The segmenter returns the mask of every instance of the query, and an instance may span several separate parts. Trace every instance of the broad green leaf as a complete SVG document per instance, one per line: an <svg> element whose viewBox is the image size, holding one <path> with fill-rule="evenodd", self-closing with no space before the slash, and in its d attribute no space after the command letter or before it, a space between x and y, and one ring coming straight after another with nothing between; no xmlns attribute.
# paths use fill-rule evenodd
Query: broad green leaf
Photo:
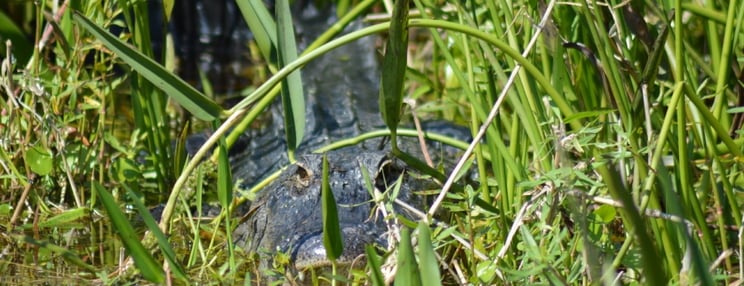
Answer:
<svg viewBox="0 0 744 286"><path fill-rule="evenodd" d="M322 164L322 177L321 194L322 210L323 232L323 241L327 256L329 260L335 260L343 254L343 240L339 222L335 199L329 183L329 166L327 157L324 153Z"/></svg>
<svg viewBox="0 0 744 286"><path fill-rule="evenodd" d="M155 86L162 90L196 117L202 120L209 121L217 119L222 111L221 107L213 101L205 96L181 79L169 72L163 67L151 59L117 38L108 32L99 27L94 23L78 12L74 13L73 17L76 22L87 31L92 34L141 75Z"/></svg>
<svg viewBox="0 0 744 286"><path fill-rule="evenodd" d="M394 285L399 286L417 286L422 285L421 280L420 273L418 269L414 255L413 248L411 241L410 229L403 227L401 231L401 240L398 249L398 257L397 261L398 265L398 269L396 273Z"/></svg>
<svg viewBox="0 0 744 286"><path fill-rule="evenodd" d="M441 277L437 260L432 243L430 230L428 225L420 221L417 229L418 233L418 248L419 268L423 285L428 285L432 286L441 285Z"/></svg>
<svg viewBox="0 0 744 286"><path fill-rule="evenodd" d="M239 0L236 2L242 14L244 19L252 33L261 53L266 60L270 62L274 62L274 58L273 52L277 45L276 27L276 23L267 9L263 1L259 0Z"/></svg>
<svg viewBox="0 0 744 286"><path fill-rule="evenodd" d="M148 228L156 238L159 247L175 276L183 281L188 279L183 268L179 263L179 261L166 236L160 229L157 223L149 211L144 205L142 197L143 196L125 185L126 190L129 197Z"/></svg>
<svg viewBox="0 0 744 286"><path fill-rule="evenodd" d="M377 286L381 286L385 285L384 277L381 271L381 262L380 258L376 252L374 246L368 243L365 248L367 258L368 274L372 283L372 285Z"/></svg>
<svg viewBox="0 0 744 286"><path fill-rule="evenodd" d="M380 93L379 99L380 103L381 114L385 123L391 131L393 148L397 148L396 143L396 131L400 121L403 93L403 87L405 75L407 59L408 33L408 14L409 0L398 0L395 4L389 30L389 34L382 66L382 73Z"/></svg>
<svg viewBox="0 0 744 286"><path fill-rule="evenodd" d="M134 260L136 266L140 271L145 279L155 283L161 283L165 280L165 276L163 270L160 265L143 245L140 238L137 234L127 218L120 209L116 201L110 193L101 185L96 181L92 181L94 189L100 198L116 231L125 247L128 252Z"/></svg>
<svg viewBox="0 0 744 286"><path fill-rule="evenodd" d="M282 99L285 121L285 129L290 162L294 160L294 152L300 143L304 135L305 121L305 106L300 69L290 73L290 74L282 80ZM279 67L283 67L297 59L297 55L294 30L289 4L289 0L278 0L276 3L278 50Z"/></svg>
<svg viewBox="0 0 744 286"><path fill-rule="evenodd" d="M10 40L12 44L12 54L16 57L17 65L22 66L26 64L33 52L33 45L19 27L13 22L11 18L2 11L0 11L0 53L1 51L0 57L5 58L6 54L6 45L5 40Z"/></svg>
<svg viewBox="0 0 744 286"><path fill-rule="evenodd" d="M47 175L51 172L53 164L53 157L50 150L38 144L27 150L24 156L26 163L33 172L41 176Z"/></svg>

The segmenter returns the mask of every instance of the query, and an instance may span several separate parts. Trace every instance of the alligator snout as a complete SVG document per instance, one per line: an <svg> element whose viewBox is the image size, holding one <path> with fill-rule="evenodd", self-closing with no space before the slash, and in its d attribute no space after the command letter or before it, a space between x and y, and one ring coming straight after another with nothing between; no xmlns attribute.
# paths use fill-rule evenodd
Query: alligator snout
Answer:
<svg viewBox="0 0 744 286"><path fill-rule="evenodd" d="M298 163L287 168L277 180L264 189L253 203L253 215L235 229L235 236L239 247L259 253L283 252L289 254L296 268L300 270L310 267L316 268L329 265L323 244L320 191L321 187L322 156L317 154L308 154L298 158ZM387 229L384 217L375 213L376 204L373 200L364 178L369 177L372 185L382 192L407 170L401 165L387 158L386 152L361 150L357 148L348 148L328 153L330 172L329 182L337 204L339 222L343 236L343 255L336 261L342 264L350 264L364 253L365 245L372 243L384 243ZM399 198L406 199L411 195L405 183L398 193Z"/></svg>

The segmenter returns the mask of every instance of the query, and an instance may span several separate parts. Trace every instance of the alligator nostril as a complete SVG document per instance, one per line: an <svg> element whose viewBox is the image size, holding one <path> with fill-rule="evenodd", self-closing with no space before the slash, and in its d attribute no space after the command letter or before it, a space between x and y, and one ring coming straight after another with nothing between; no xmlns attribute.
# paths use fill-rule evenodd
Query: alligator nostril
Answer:
<svg viewBox="0 0 744 286"><path fill-rule="evenodd" d="M305 168L305 167L298 164L296 170L295 175L298 181L299 181L306 184L310 179L312 175L311 171Z"/></svg>
<svg viewBox="0 0 744 286"><path fill-rule="evenodd" d="M381 191L385 191L388 187L393 185L395 182L405 170L405 169L393 160L387 159L380 163L379 171L376 175L374 183L376 188Z"/></svg>
<svg viewBox="0 0 744 286"><path fill-rule="evenodd" d="M298 163L295 165L295 169L294 173L291 177L289 186L291 190L291 194L294 196L299 196L303 195L308 187L312 183L313 171L305 167Z"/></svg>

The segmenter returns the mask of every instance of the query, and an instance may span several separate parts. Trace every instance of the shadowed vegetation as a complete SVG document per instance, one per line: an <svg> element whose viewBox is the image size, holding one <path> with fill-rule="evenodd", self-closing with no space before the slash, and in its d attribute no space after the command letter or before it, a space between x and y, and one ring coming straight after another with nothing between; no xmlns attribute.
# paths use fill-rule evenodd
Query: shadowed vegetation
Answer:
<svg viewBox="0 0 744 286"><path fill-rule="evenodd" d="M244 214L230 210L254 193L238 189L232 180L227 152L242 131L262 125L264 110L281 95L285 113L288 166L304 135L303 88L297 69L334 48L363 37L378 37L382 71L381 114L389 128L399 136L416 136L415 121L446 120L470 128L475 139L464 143L448 137L441 140L466 150L453 174L442 174L397 149L392 153L436 179L439 188L416 191L431 196L418 218L400 218L404 242L387 248L367 248L368 267L347 273L315 271L304 281L344 283L467 284L727 284L741 281L741 193L744 189L742 122L744 112L742 6L740 1L685 2L431 1L341 1L313 5L335 5L338 23L311 43L296 44L287 0L269 8L260 1L239 0L232 15L252 32L252 40L235 44L237 59L225 65L220 77L202 66L187 69L180 40L168 35L166 22L182 17L182 2L114 1L6 1L0 5L1 72L0 91L0 272L22 284L36 280L54 284L75 279L102 284L176 281L180 283L214 284L297 279L286 254L276 253L269 269L261 269L260 256L233 247L232 232ZM202 149L188 157L185 146L188 136L206 129L214 130ZM357 145L362 137L389 136L389 130L377 130L336 144ZM210 202L220 211L208 220L195 216ZM368 25L339 37L345 26L356 20ZM162 205L162 216L152 217L147 207ZM236 77L229 88L216 81ZM328 246L339 238L328 236ZM326 216L335 217L335 207Z"/></svg>

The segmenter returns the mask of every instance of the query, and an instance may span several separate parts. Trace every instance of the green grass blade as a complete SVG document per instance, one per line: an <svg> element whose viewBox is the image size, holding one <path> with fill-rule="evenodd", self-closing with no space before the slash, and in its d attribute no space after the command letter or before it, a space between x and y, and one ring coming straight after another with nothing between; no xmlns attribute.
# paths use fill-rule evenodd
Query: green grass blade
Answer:
<svg viewBox="0 0 744 286"><path fill-rule="evenodd" d="M23 225L23 229L30 229L34 227L42 228L53 227L61 227L75 222L85 218L90 213L90 209L83 207L79 207L81 208L76 208L65 211L62 213L49 218L44 220L40 222L36 225L32 224L27 224Z"/></svg>
<svg viewBox="0 0 744 286"><path fill-rule="evenodd" d="M223 136L220 140L219 148L220 150L218 158L218 198L221 205L223 209L227 209L230 205L232 201L232 181L230 169L230 164L228 156L227 147Z"/></svg>
<svg viewBox="0 0 744 286"><path fill-rule="evenodd" d="M189 123L187 122L184 126L176 140L176 143L174 153L174 162L173 166L175 169L175 174L178 175L181 173L186 163L187 157L186 143L189 132Z"/></svg>
<svg viewBox="0 0 744 286"><path fill-rule="evenodd" d="M323 232L323 243L326 250L326 254L329 260L335 260L343 254L343 240L339 222L335 199L329 183L329 168L327 156L324 153L322 165L322 183L321 190L322 210Z"/></svg>
<svg viewBox="0 0 744 286"><path fill-rule="evenodd" d="M124 214L119 208L117 203L111 194L106 191L98 182L93 181L94 189L100 198L112 223L125 247L134 260L135 264L142 274L144 278L152 282L161 283L165 280L165 276L160 265L143 245L140 239L136 234L132 226Z"/></svg>
<svg viewBox="0 0 744 286"><path fill-rule="evenodd" d="M144 204L144 200L141 194L139 194L130 188L125 186L128 196L142 218L149 231L151 231L156 239L159 247L163 255L168 262L171 270L175 276L183 281L187 281L188 279L183 268L180 264L175 252L171 246L167 237L159 228L157 223L149 211Z"/></svg>
<svg viewBox="0 0 744 286"><path fill-rule="evenodd" d="M406 227L402 227L401 232L401 240L398 249L398 255L397 259L398 269L395 276L395 285L417 286L422 285L419 271L416 262L411 241L410 229Z"/></svg>
<svg viewBox="0 0 744 286"><path fill-rule="evenodd" d="M222 211L225 213L229 213L233 198L232 177L230 163L228 156L227 146L225 137L221 137L219 145L218 168L218 197ZM228 263L231 270L235 270L236 266L232 236L230 233L231 227L231 220L230 215L225 215L225 228L227 231L227 241Z"/></svg>
<svg viewBox="0 0 744 286"><path fill-rule="evenodd" d="M294 161L294 152L300 143L304 135L305 123L305 106L300 69L298 69L287 76L282 82L282 101L284 109L285 127L289 157L290 161ZM297 58L297 53L292 19L289 4L289 0L280 0L276 2L278 52L279 66L283 67L288 63L295 61Z"/></svg>
<svg viewBox="0 0 744 286"><path fill-rule="evenodd" d="M408 14L409 0L398 0L395 5L389 29L389 34L385 54L382 65L382 75L379 99L380 112L386 125L391 131L393 148L397 148L396 143L396 131L400 120L403 94L403 88L405 76L407 60L408 34Z"/></svg>
<svg viewBox="0 0 744 286"><path fill-rule="evenodd" d="M170 22L171 17L173 9L175 2L175 0L163 0L162 2L163 6L163 10L165 18L165 22Z"/></svg>
<svg viewBox="0 0 744 286"><path fill-rule="evenodd" d="M263 57L270 62L274 61L273 57L274 57L273 51L277 45L277 40L276 33L277 29L274 20L262 1L258 0L243 0L236 2L248 26L253 34L255 40Z"/></svg>
<svg viewBox="0 0 744 286"><path fill-rule="evenodd" d="M441 285L441 276L439 271L439 267L432 243L430 229L424 222L420 222L417 228L418 234L418 248L419 268L423 285L429 285L434 286Z"/></svg>
<svg viewBox="0 0 744 286"><path fill-rule="evenodd" d="M216 119L220 116L222 109L219 105L205 96L181 79L171 73L150 58L145 56L139 52L101 28L78 12L72 16L76 22L87 31L92 34L108 48L112 50L116 55L120 57L135 70L155 86L162 90L189 111L196 117L202 120L209 121Z"/></svg>
<svg viewBox="0 0 744 286"><path fill-rule="evenodd" d="M386 285L381 270L381 261L375 250L374 246L370 245L366 245L365 248L367 260L367 265L369 270L368 273L373 286L379 286Z"/></svg>

